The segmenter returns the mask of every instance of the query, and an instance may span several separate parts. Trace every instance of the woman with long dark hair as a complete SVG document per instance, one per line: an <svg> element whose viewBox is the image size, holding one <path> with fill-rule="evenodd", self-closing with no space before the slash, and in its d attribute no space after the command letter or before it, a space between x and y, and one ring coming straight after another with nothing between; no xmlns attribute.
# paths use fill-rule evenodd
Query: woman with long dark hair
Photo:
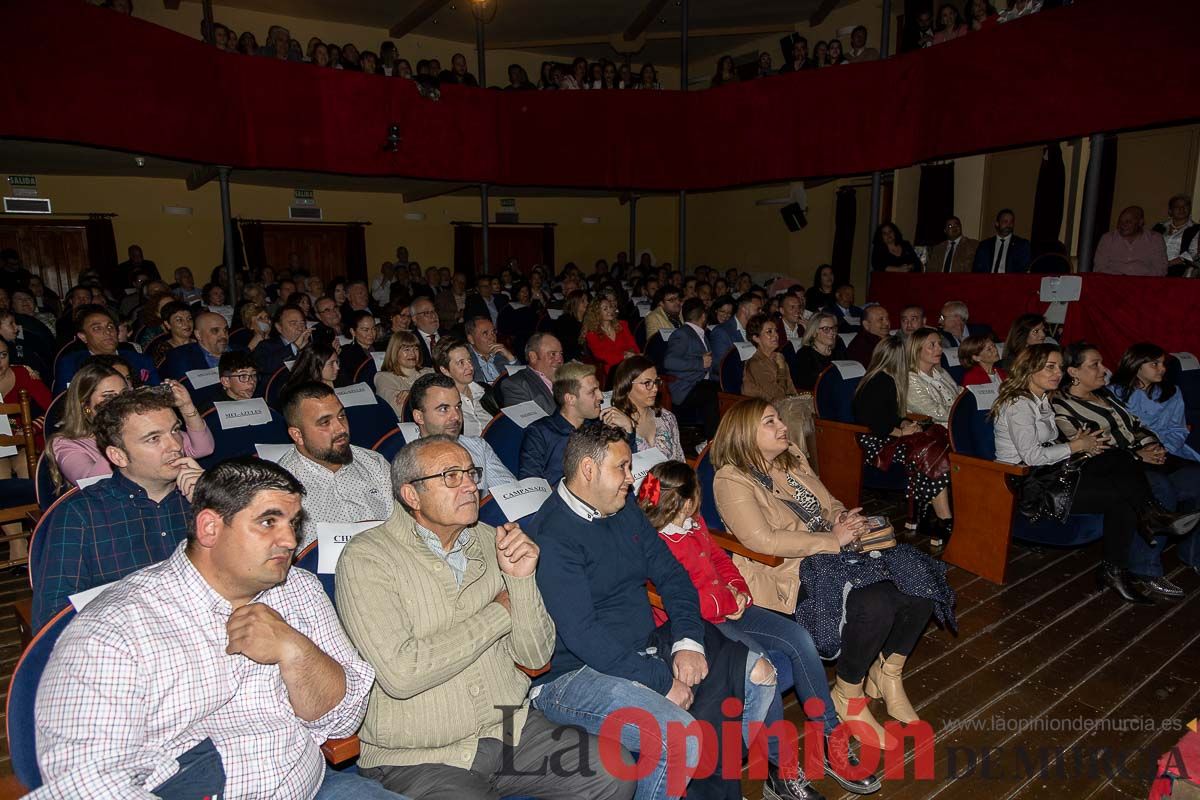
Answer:
<svg viewBox="0 0 1200 800"><path fill-rule="evenodd" d="M885 222L878 226L873 236L872 261L872 269L876 271L901 272L922 272L922 264L913 247L905 238L897 226L891 222Z"/></svg>
<svg viewBox="0 0 1200 800"><path fill-rule="evenodd" d="M1015 319L1011 326L1005 342L1003 356L1006 364L1012 364L1027 347L1045 342L1048 334L1048 326L1045 317L1039 314L1027 313L1019 316Z"/></svg>
<svg viewBox="0 0 1200 800"><path fill-rule="evenodd" d="M1170 455L1193 462L1200 462L1200 453L1187 443L1191 434L1186 423L1184 398L1181 390L1167 378L1166 364L1168 356L1164 349L1152 343L1136 343L1127 349L1110 381L1112 391L1141 422L1154 433Z"/></svg>
<svg viewBox="0 0 1200 800"><path fill-rule="evenodd" d="M934 33L933 44L939 44L965 35L970 31L957 8L951 4L947 3L942 5L939 11L939 24Z"/></svg>
<svg viewBox="0 0 1200 800"><path fill-rule="evenodd" d="M738 80L734 64L733 58L728 55L721 56L717 63L716 71L710 85L714 88Z"/></svg>
<svg viewBox="0 0 1200 800"><path fill-rule="evenodd" d="M637 452L657 447L670 460L685 461L677 420L671 411L660 407L661 383L655 365L645 356L636 356L625 360L614 371L612 377L612 406L633 420Z"/></svg>
<svg viewBox="0 0 1200 800"><path fill-rule="evenodd" d="M815 269L812 286L806 292L806 308L814 312L823 311L835 302L836 275L832 266L828 264L821 264Z"/></svg>

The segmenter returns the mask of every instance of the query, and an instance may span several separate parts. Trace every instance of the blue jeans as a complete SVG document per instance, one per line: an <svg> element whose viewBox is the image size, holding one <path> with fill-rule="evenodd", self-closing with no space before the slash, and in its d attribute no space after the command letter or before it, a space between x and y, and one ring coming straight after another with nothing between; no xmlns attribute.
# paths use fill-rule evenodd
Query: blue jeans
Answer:
<svg viewBox="0 0 1200 800"><path fill-rule="evenodd" d="M1148 469L1146 474L1155 498L1167 509L1173 511L1191 511L1200 509L1200 466L1187 465L1170 474ZM1147 543L1141 536L1134 536L1130 546L1129 569L1136 576L1152 578L1161 577L1164 573L1161 556L1169 540L1167 536L1156 537L1153 543ZM1200 566L1200 532L1194 531L1178 541L1177 554L1183 563L1195 567Z"/></svg>
<svg viewBox="0 0 1200 800"><path fill-rule="evenodd" d="M729 636L743 642L752 650L784 653L791 661L796 692L802 703L809 698L816 698L823 703L824 712L820 718L828 735L839 725L830 694L825 671L809 632L792 618L754 605L747 608L740 620L728 620L717 627L728 636L730 628L742 636Z"/></svg>
<svg viewBox="0 0 1200 800"><path fill-rule="evenodd" d="M531 704L553 722L560 725L575 725L593 734L599 734L603 722L613 713L621 709L637 708L648 712L657 722L657 731L640 730L631 724L622 725L620 743L633 754L645 751L659 754L654 768L648 776L639 780L633 800L658 800L667 797L667 735L669 725L687 726L695 721L692 716L656 691L635 682L601 673L585 666L537 688ZM743 740L748 736L748 722L763 720L775 693L773 685L757 685L750 680L750 674L761 655L752 651L746 659L745 685L745 705L743 715ZM699 742L693 737L686 737L685 764L692 768L699 761Z"/></svg>
<svg viewBox="0 0 1200 800"><path fill-rule="evenodd" d="M352 767L339 771L326 765L324 780L313 800L408 800L404 796L387 790L378 782L359 775L356 768Z"/></svg>

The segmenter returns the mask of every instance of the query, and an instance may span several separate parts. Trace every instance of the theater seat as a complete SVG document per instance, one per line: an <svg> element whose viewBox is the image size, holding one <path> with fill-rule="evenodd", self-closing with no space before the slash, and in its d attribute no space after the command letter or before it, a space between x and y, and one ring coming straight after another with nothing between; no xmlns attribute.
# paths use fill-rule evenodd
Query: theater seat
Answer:
<svg viewBox="0 0 1200 800"><path fill-rule="evenodd" d="M28 576L31 588L36 592L38 587L34 583L35 576L39 575L39 566L44 557L49 544L46 533L51 522L65 501L79 493L79 488L72 488L64 493L45 510L39 519L30 535L28 543Z"/></svg>
<svg viewBox="0 0 1200 800"><path fill-rule="evenodd" d="M53 457L48 449L39 456L36 469L35 480L36 502L44 513L62 494L70 485L64 482L62 489L56 488L51 471L51 461Z"/></svg>
<svg viewBox="0 0 1200 800"><path fill-rule="evenodd" d="M668 343L668 340L663 338L660 334L657 334L646 341L643 347L643 353L655 366L661 377L665 370L664 361Z"/></svg>
<svg viewBox="0 0 1200 800"><path fill-rule="evenodd" d="M727 393L740 395L742 391L744 375L744 362L738 349L736 347L729 350L722 359L719 371L721 390Z"/></svg>
<svg viewBox="0 0 1200 800"><path fill-rule="evenodd" d="M289 371L286 366L282 366L266 380L263 396L270 407L274 409L279 408L280 397L284 384L287 382Z"/></svg>
<svg viewBox="0 0 1200 800"><path fill-rule="evenodd" d="M345 408L350 429L350 440L353 445L369 449L384 436L397 427L399 421L390 405L380 401L368 384L364 384L367 388L367 393L375 401L368 405L352 405Z"/></svg>
<svg viewBox="0 0 1200 800"><path fill-rule="evenodd" d="M1004 584L1010 543L1013 538L1042 545L1064 547L1082 546L1102 537L1103 515L1091 514L1071 515L1064 524L1051 521L1031 522L1016 510L1014 497L1007 481L1010 476L1022 476L1029 468L995 462L994 427L986 409L979 409L975 393L969 390L962 393L952 408L949 423L951 446L951 489L955 521L953 534L942 556L943 560L998 584Z"/></svg>
<svg viewBox="0 0 1200 800"><path fill-rule="evenodd" d="M404 429L415 427L415 423L408 423L402 423L385 434L372 445L371 449L383 456L390 464L398 453L406 444L419 437L419 432L414 436Z"/></svg>
<svg viewBox="0 0 1200 800"><path fill-rule="evenodd" d="M493 449L504 465L516 476L519 471L519 461L521 448L525 437L525 430L502 412L495 416L482 432L482 437Z"/></svg>
<svg viewBox="0 0 1200 800"><path fill-rule="evenodd" d="M54 397L51 402L45 413L44 432L45 438L49 439L61 422L65 407L66 391L63 391Z"/></svg>
<svg viewBox="0 0 1200 800"><path fill-rule="evenodd" d="M632 333L637 344L640 349L645 350L647 343L647 331L644 317L637 322L634 327Z"/></svg>
<svg viewBox="0 0 1200 800"><path fill-rule="evenodd" d="M374 378L378 371L375 360L372 354L356 368L353 377L354 383L365 382L370 386L374 386Z"/></svg>
<svg viewBox="0 0 1200 800"><path fill-rule="evenodd" d="M9 686L6 711L8 746L13 771L26 790L33 791L42 786L42 778L37 760L36 745L36 728L34 714L37 688L57 640L75 615L74 607L68 606L55 615L34 637L16 665Z"/></svg>
<svg viewBox="0 0 1200 800"><path fill-rule="evenodd" d="M711 442L701 453L697 461L696 470L698 480L701 491L701 513L711 533L724 533L725 527L717 508L713 491L713 486L715 478L715 468L711 459Z"/></svg>
<svg viewBox="0 0 1200 800"><path fill-rule="evenodd" d="M257 455L255 444L291 444L292 442L287 432L287 425L281 414L272 407L270 423L227 430L222 429L215 408L211 408L201 415L213 436L215 449L211 455L197 459L201 467L208 469L223 460L230 458Z"/></svg>

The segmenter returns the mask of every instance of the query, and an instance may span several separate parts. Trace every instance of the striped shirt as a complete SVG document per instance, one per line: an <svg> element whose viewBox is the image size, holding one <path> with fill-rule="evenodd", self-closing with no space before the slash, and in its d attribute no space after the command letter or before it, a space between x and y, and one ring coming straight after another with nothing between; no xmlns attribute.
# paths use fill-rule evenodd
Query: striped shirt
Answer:
<svg viewBox="0 0 1200 800"><path fill-rule="evenodd" d="M1056 423L1064 438L1069 439L1082 430L1090 430L1111 435L1114 446L1124 449L1135 450L1160 442L1154 433L1142 425L1141 421L1124 407L1106 388L1095 391L1096 401L1090 401L1075 397L1065 392L1056 393L1053 402Z"/></svg>

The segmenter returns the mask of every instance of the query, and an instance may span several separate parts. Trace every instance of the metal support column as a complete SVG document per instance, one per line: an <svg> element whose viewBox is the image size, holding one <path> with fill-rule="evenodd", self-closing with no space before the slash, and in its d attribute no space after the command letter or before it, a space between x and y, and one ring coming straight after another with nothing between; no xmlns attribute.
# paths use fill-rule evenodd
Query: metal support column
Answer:
<svg viewBox="0 0 1200 800"><path fill-rule="evenodd" d="M1066 245L1068 256L1074 240L1076 208L1079 199L1078 184L1081 165L1082 147L1082 138L1077 138L1072 143L1072 156L1068 190L1065 233L1062 241Z"/></svg>
<svg viewBox="0 0 1200 800"><path fill-rule="evenodd" d="M490 271L489 246L489 189L488 184L484 183L480 185L481 213L481 235L482 257L482 274L489 275Z"/></svg>
<svg viewBox="0 0 1200 800"><path fill-rule="evenodd" d="M680 50L680 90L686 92L688 88L688 32L689 18L688 9L689 5L688 0L680 0L680 17L681 21ZM686 191L679 191L678 222L679 233L678 262L676 269L686 273L687 262L686 247Z"/></svg>
<svg viewBox="0 0 1200 800"><path fill-rule="evenodd" d="M880 171L872 172L870 207L870 222L869 233L871 237L868 255L867 283L869 291L871 272L870 265L873 255L875 227L880 223L882 195L882 176ZM881 38L879 50L881 59L886 59L890 52L891 0L883 0L882 9L881 32Z"/></svg>
<svg viewBox="0 0 1200 800"><path fill-rule="evenodd" d="M202 5L204 41L210 45L215 44L215 32L213 28L213 24L214 20L211 0L203 0Z"/></svg>
<svg viewBox="0 0 1200 800"><path fill-rule="evenodd" d="M219 166L218 171L222 219L224 234L224 265L226 269L228 282L228 296L226 300L227 304L236 307L238 299L236 280L236 264L229 184L230 168L226 166Z"/></svg>
<svg viewBox="0 0 1200 800"><path fill-rule="evenodd" d="M638 264L638 259L636 249L637 235L636 237L637 215L637 203L638 199L636 195L631 195L629 201L630 210L629 223L629 231L628 260L630 264Z"/></svg>
<svg viewBox="0 0 1200 800"><path fill-rule="evenodd" d="M486 88L486 68L484 42L484 25L482 17L483 8L474 9L476 16L477 77L480 88Z"/></svg>
<svg viewBox="0 0 1200 800"><path fill-rule="evenodd" d="M1092 272L1096 234L1096 214L1099 196L1103 156L1104 134L1093 134L1090 138L1090 151L1082 201L1080 231L1080 238L1078 248L1078 272Z"/></svg>

